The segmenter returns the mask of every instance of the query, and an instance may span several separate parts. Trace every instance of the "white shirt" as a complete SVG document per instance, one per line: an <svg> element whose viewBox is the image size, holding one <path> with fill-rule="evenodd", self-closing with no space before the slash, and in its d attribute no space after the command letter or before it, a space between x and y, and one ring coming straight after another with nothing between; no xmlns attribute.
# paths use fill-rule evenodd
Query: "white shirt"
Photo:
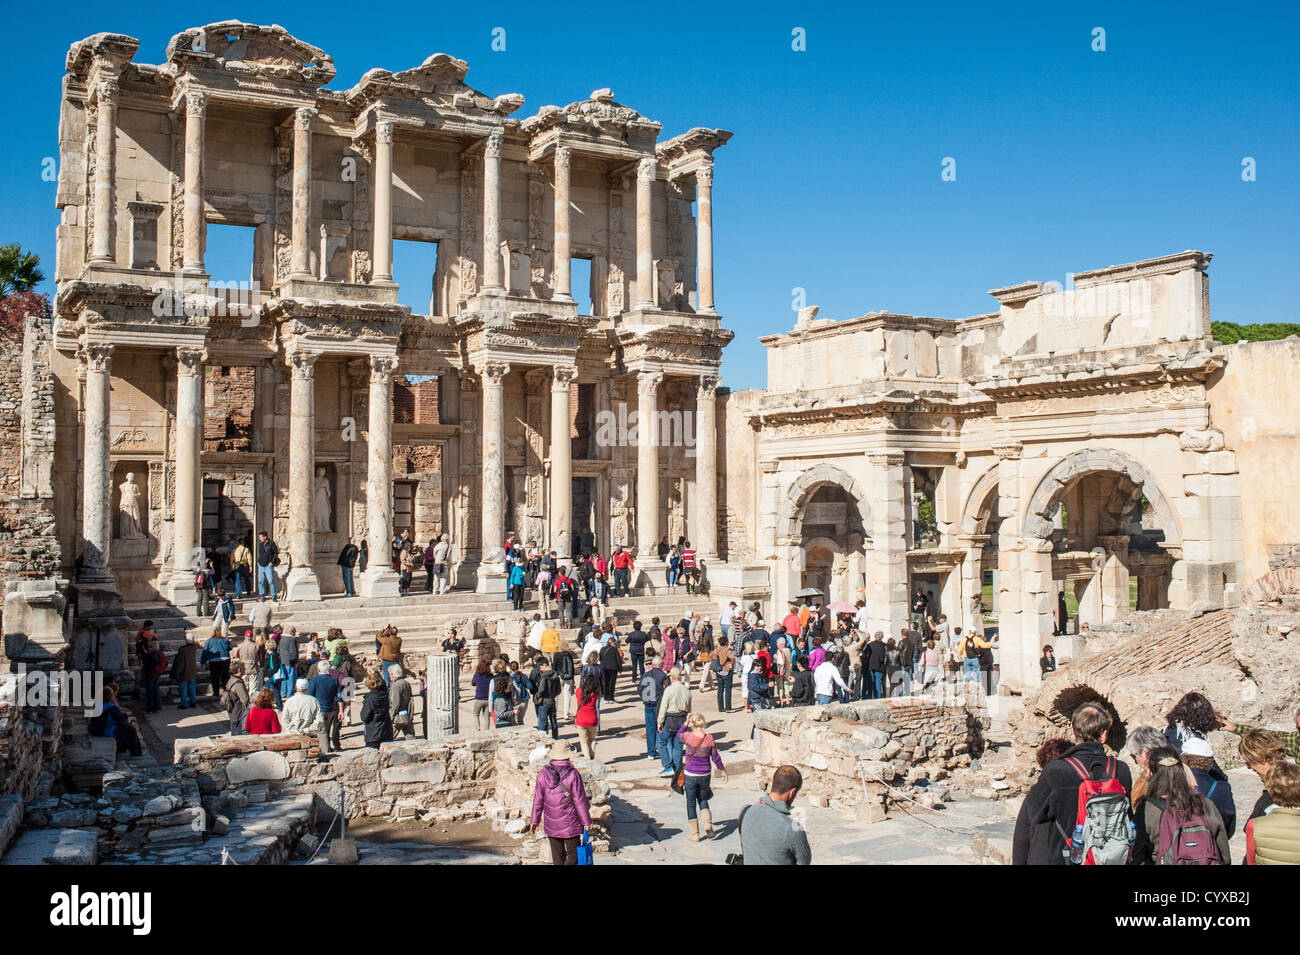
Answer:
<svg viewBox="0 0 1300 955"><path fill-rule="evenodd" d="M542 649L541 642L542 633L546 627L545 622L540 620L534 622L531 626L526 643L528 647L539 651Z"/></svg>
<svg viewBox="0 0 1300 955"><path fill-rule="evenodd" d="M719 622L721 626L730 626L734 616L734 612L729 606L722 610L719 616Z"/></svg>
<svg viewBox="0 0 1300 955"><path fill-rule="evenodd" d="M847 692L848 688L841 675L838 668L828 660L821 663L814 671L814 687L816 695L828 696L832 695L832 684L837 684Z"/></svg>
<svg viewBox="0 0 1300 955"><path fill-rule="evenodd" d="M863 632L867 632L868 626L867 622L868 618L867 609L865 605L856 613L854 620L854 628Z"/></svg>

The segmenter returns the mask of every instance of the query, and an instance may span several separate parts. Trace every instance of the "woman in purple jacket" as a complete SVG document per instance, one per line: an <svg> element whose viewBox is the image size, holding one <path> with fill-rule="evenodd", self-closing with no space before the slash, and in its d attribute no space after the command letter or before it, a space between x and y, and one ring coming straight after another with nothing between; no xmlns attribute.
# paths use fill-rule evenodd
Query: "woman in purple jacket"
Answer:
<svg viewBox="0 0 1300 955"><path fill-rule="evenodd" d="M544 831L549 840L554 865L577 865L577 849L583 830L591 825L587 795L580 775L569 760L569 745L565 742L556 740L550 751L550 762L539 771L532 804L531 824L534 829L545 819Z"/></svg>
<svg viewBox="0 0 1300 955"><path fill-rule="evenodd" d="M700 712L691 712L676 734L683 743L683 783L687 806L688 823L690 831L687 841L698 842L700 838L700 828L703 823L705 839L714 838L709 801L713 796L710 784L712 767L716 766L724 783L728 780L714 737L707 733L705 717ZM698 804L699 818L695 818Z"/></svg>

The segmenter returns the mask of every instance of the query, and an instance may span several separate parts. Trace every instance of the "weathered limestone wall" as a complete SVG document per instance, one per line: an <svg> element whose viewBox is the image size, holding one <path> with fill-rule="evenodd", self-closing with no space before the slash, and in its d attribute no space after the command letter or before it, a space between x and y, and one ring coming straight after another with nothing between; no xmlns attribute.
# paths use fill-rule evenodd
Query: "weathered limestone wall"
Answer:
<svg viewBox="0 0 1300 955"><path fill-rule="evenodd" d="M1300 367L1300 339L1293 337L1284 340L1221 346L1228 363L1221 376L1207 392L1214 424L1223 433L1226 446L1235 450L1241 484L1245 585L1292 559L1300 538L1300 400L1297 372Z"/></svg>
<svg viewBox="0 0 1300 955"><path fill-rule="evenodd" d="M759 388L744 391L720 393L718 397L717 469L720 474L718 508L720 523L718 539L722 555L728 561L752 561L756 552L757 476L757 433L750 424L748 416L757 409L763 395Z"/></svg>
<svg viewBox="0 0 1300 955"><path fill-rule="evenodd" d="M767 789L778 766L792 764L803 773L805 793L813 805L859 814L871 821L880 821L889 805L909 798L931 807L941 801L948 787L970 783L966 770L983 754L985 733L990 723L982 694L975 684L962 684L952 696L933 698L913 697L756 712L755 774L760 788ZM947 788L929 786L951 778ZM922 786L908 788L924 779Z"/></svg>
<svg viewBox="0 0 1300 955"><path fill-rule="evenodd" d="M34 707L19 705L18 676L7 674L0 681L0 794L15 794L28 801L41 790L43 772L58 772L63 735L64 709L58 706Z"/></svg>

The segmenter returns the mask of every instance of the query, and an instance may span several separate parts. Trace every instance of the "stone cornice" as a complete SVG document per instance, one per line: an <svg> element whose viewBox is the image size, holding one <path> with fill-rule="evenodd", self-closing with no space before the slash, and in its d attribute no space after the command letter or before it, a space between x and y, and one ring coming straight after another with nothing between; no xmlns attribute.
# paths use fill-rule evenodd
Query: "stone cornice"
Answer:
<svg viewBox="0 0 1300 955"><path fill-rule="evenodd" d="M972 381L971 386L991 398L1002 400L1026 397L1070 396L1158 388L1166 385L1205 381L1226 365L1226 356L1202 348L1203 343L1194 343L1189 347L1198 349L1182 355L1151 353L1130 356L1131 349L1108 356L1103 352L1095 352L1088 356L1081 352L1076 357L1046 356L1039 360L1013 359L1004 360L996 367L1000 373L994 377Z"/></svg>

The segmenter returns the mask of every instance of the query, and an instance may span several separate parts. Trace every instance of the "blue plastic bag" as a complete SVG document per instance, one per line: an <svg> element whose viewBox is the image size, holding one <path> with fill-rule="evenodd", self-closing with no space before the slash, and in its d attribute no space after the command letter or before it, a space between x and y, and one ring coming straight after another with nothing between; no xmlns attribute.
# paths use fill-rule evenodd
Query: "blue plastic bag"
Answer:
<svg viewBox="0 0 1300 955"><path fill-rule="evenodd" d="M577 848L577 858L579 866L586 866L594 864L594 854L588 832L584 828L580 843Z"/></svg>

